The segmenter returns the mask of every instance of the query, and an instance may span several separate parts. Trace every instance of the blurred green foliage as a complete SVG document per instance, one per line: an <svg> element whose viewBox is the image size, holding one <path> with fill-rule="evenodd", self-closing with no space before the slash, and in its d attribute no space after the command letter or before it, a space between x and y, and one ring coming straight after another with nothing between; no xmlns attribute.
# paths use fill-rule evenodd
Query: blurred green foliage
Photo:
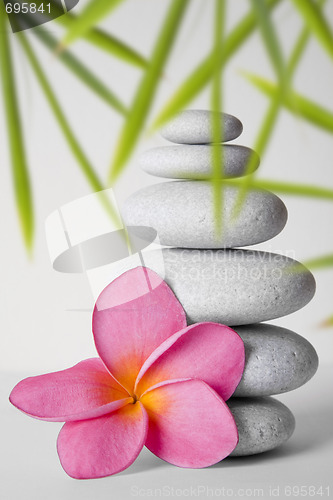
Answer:
<svg viewBox="0 0 333 500"><path fill-rule="evenodd" d="M225 15L228 8L228 0L215 0L211 53L193 69L159 111L150 124L146 123L168 59L172 54L172 48L191 0L166 0L168 8L149 58L144 57L127 41L121 40L99 27L99 23L127 0L89 0L79 14L71 12L52 21L63 27L63 36L55 37L43 25L31 30L42 44L48 48L74 74L77 79L101 99L110 110L123 116L123 123L113 157L111 161L107 180L100 179L71 128L61 105L61 97L56 95L24 32L15 34L21 43L23 51L44 94L61 131L67 141L81 171L94 191L99 191L116 182L126 168L127 162L144 132L158 129L185 107L208 85L211 89L211 110L223 111L223 73L229 61L246 42L253 32L259 31L276 77L275 82L249 72L243 73L245 79L270 99L259 129L253 147L259 155L263 155L273 134L279 111L284 108L329 133L333 134L333 110L324 109L310 97L303 96L294 88L293 81L299 63L306 52L308 42L311 37L315 37L329 57L333 59L333 34L324 12L325 0L248 0L248 10L240 21L225 35ZM10 30L3 2L0 3L0 77L5 108L12 175L17 208L26 249L30 252L32 248L34 231L33 202L21 115L15 84L18 77L15 73L9 36ZM87 62L83 62L70 51L71 45L81 38L105 53L139 69L142 73L130 107L124 105L113 90L104 84L99 76L94 73ZM333 189L315 186L257 179L250 159L246 177L232 181L241 187L235 211L236 216L249 187L257 187L291 195L333 200ZM277 5L288 2L298 14L303 23L303 27L287 60L284 57L272 14ZM223 168L220 155L215 155L212 147L212 180L217 231L222 230L223 224L220 207L222 203L220 185ZM308 263L309 267L318 269L333 266L332 255L314 259ZM217 138L221 135L221 126L216 119L212 124L213 135Z"/></svg>

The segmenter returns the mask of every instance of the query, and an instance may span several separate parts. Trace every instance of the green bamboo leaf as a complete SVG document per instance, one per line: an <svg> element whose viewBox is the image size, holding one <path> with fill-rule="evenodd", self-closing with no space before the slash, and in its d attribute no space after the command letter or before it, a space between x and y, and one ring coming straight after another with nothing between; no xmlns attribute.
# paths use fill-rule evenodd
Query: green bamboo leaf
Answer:
<svg viewBox="0 0 333 500"><path fill-rule="evenodd" d="M260 179L260 180L252 178L250 184L250 188L260 189L264 189L274 191L272 192L288 195L304 197L308 197L325 200L333 200L333 189L330 189L318 186L295 183L291 183L279 181ZM240 185L243 179L236 179L234 180L228 180L228 183Z"/></svg>
<svg viewBox="0 0 333 500"><path fill-rule="evenodd" d="M168 121L197 96L210 81L218 63L221 68L242 45L257 27L257 16L252 9L236 26L226 38L220 48L220 56L217 62L213 50L195 69L185 80L166 104L155 119L151 128L151 131L158 129ZM267 9L271 10L279 4L281 0L266 0Z"/></svg>
<svg viewBox="0 0 333 500"><path fill-rule="evenodd" d="M32 196L28 168L24 144L22 126L20 116L19 105L16 92L15 79L9 42L6 23L7 15L5 12L3 1L0 5L0 64L4 103L6 116L6 121L12 167L12 171L17 209L25 245L28 251L32 251L34 231L34 218Z"/></svg>
<svg viewBox="0 0 333 500"><path fill-rule="evenodd" d="M306 23L300 34L293 49L292 53L288 61L287 68L288 77L290 81L291 81L296 69L303 54L307 45L309 40L312 33L307 23ZM322 9L326 3L326 0L318 0L317 3L318 9L322 10Z"/></svg>
<svg viewBox="0 0 333 500"><path fill-rule="evenodd" d="M99 192L99 198L106 211L112 220L118 225L119 223L119 216L103 191L105 188L85 154L75 136L47 79L28 41L23 32L16 33L24 49L31 66L48 102L68 144L79 165L80 168L93 190ZM127 237L125 234L125 241Z"/></svg>
<svg viewBox="0 0 333 500"><path fill-rule="evenodd" d="M333 132L333 113L324 108L318 104L294 91L290 91L287 95L284 95L283 103L291 112L295 113L296 109L299 116L300 116L307 121L331 133ZM265 94L272 98L274 98L279 91L278 86L274 83L263 78L252 74L243 72L243 75L254 85Z"/></svg>
<svg viewBox="0 0 333 500"><path fill-rule="evenodd" d="M279 79L280 85L284 88L287 84L285 66L281 49L273 24L271 21L268 8L263 0L251 0L252 2L253 8L257 16L259 28L261 32L265 47L269 55L272 64Z"/></svg>
<svg viewBox="0 0 333 500"><path fill-rule="evenodd" d="M30 45L23 32L21 32L16 34L26 54L32 68L57 121L64 135L73 154L76 158L83 173L94 191L100 191L104 189L104 187L86 156L72 131L68 122L48 81Z"/></svg>
<svg viewBox="0 0 333 500"><path fill-rule="evenodd" d="M277 87L277 91L272 98L270 107L267 112L255 143L254 148L261 157L266 148L274 128L279 109L281 105L282 95L281 89ZM287 63L285 77L286 78L285 91L289 88L298 65L304 52L311 33L307 26L302 29L302 30L295 44L290 57ZM298 111L297 105L293 101L293 95L290 93L290 105L294 107L294 112ZM323 6L326 0L319 0L318 5ZM253 169L250 163L247 173L252 173Z"/></svg>
<svg viewBox="0 0 333 500"><path fill-rule="evenodd" d="M281 105L282 95L280 91L277 91L272 98L270 105L267 111L255 142L254 149L260 157L262 156L266 148L270 138L273 132ZM310 36L310 31L305 27L301 32L297 40L290 57L287 63L286 76L287 81L286 86L289 87L293 76L303 54ZM254 170L254 164L255 158L250 158L249 164L247 165L246 174L251 174ZM244 176L244 183L249 178ZM295 111L297 111L297 106L294 106ZM326 0L322 0L323 3Z"/></svg>
<svg viewBox="0 0 333 500"><path fill-rule="evenodd" d="M259 132L253 150L261 157L266 148L273 131L281 104L281 95L279 91L272 100L266 113ZM239 215L249 189L252 185L255 175L256 159L256 155L251 155L245 169L245 175L241 178L240 183L241 188L240 189L234 205L233 214L235 220Z"/></svg>
<svg viewBox="0 0 333 500"><path fill-rule="evenodd" d="M272 97L270 105L260 128L254 145L254 149L260 157L262 156L268 144L274 129L283 98L281 88ZM303 54L311 33L306 25L302 30L295 44L290 57L287 63L286 70L286 76L285 91L290 88L293 76ZM242 181L242 187L235 203L234 216L239 215L243 203L246 197L246 193L250 183L256 175L255 166L255 157L252 155L246 167L245 174ZM291 104L293 108L294 112L298 113L297 105L291 98ZM323 6L326 0L319 0L318 5Z"/></svg>
<svg viewBox="0 0 333 500"><path fill-rule="evenodd" d="M114 182L121 172L127 160L132 152L137 141L148 113L155 94L162 71L164 65L170 52L183 16L190 0L173 0L170 7L154 48L150 63L139 85L130 111L119 138L109 176L109 181Z"/></svg>
<svg viewBox="0 0 333 500"><path fill-rule="evenodd" d="M219 143L224 132L222 123L220 119L220 113L222 109L222 79L221 77L222 67L218 64L220 56L220 49L224 38L225 20L225 12L226 8L224 0L215 0L214 23L214 41L213 52L215 59L215 71L212 78L211 101L211 107L213 112L212 117L212 146L211 151L212 169L213 173L212 178L214 219L215 223L215 232L218 239L221 234L223 225L222 215L223 197L223 191L221 188L221 178L223 178L224 166L222 157L219 148L214 147L214 144Z"/></svg>
<svg viewBox="0 0 333 500"><path fill-rule="evenodd" d="M132 48L113 36L102 30L97 28L93 28L82 35L83 39L100 49L132 65L144 68L148 66L148 62L145 58ZM56 5L58 4L54 3L52 5L52 11L60 16L53 20L70 30L72 26L80 16L68 11L66 15L62 15L64 10Z"/></svg>
<svg viewBox="0 0 333 500"><path fill-rule="evenodd" d="M300 273L304 272L304 266L308 268L312 271L322 270L323 269L332 268L333 266L333 254L328 254L330 255L326 255L314 258L306 261L301 264L297 262L292 266L292 270L296 273Z"/></svg>
<svg viewBox="0 0 333 500"><path fill-rule="evenodd" d="M333 315L331 316L322 322L320 326L323 327L329 327L333 326Z"/></svg>
<svg viewBox="0 0 333 500"><path fill-rule="evenodd" d="M289 80L291 81L294 74L302 56L304 52L310 37L310 31L306 26L301 32L297 40L287 64L287 72ZM325 2L320 2L323 3Z"/></svg>
<svg viewBox="0 0 333 500"><path fill-rule="evenodd" d="M98 28L94 28L83 34L81 38L100 49L132 65L142 68L146 68L148 65L148 61L136 51L118 39ZM75 22L78 17L71 13L67 13L67 14L57 18L56 21L66 27L70 28L73 22Z"/></svg>
<svg viewBox="0 0 333 500"><path fill-rule="evenodd" d="M305 22L309 27L318 40L326 50L330 57L333 57L333 35L329 25L326 20L319 6L311 0L292 0L295 6L300 14L303 18Z"/></svg>
<svg viewBox="0 0 333 500"><path fill-rule="evenodd" d="M314 258L305 262L304 263L305 266L313 270L325 268L329 267L333 267L333 254L329 254L329 255L322 256L320 257Z"/></svg>
<svg viewBox="0 0 333 500"><path fill-rule="evenodd" d="M83 11L76 18L67 32L61 43L62 48L66 46L83 36L88 32L101 20L105 17L121 3L125 0L91 0L85 7Z"/></svg>
<svg viewBox="0 0 333 500"><path fill-rule="evenodd" d="M125 115L127 111L125 107L117 97L105 86L103 82L96 77L89 69L88 67L83 64L72 54L69 51L65 50L59 54L59 60L65 64L80 80L83 83L89 87L96 95L102 99L115 110L124 115ZM50 49L55 50L58 44L57 39L50 34L50 32L41 27L38 27L31 31Z"/></svg>

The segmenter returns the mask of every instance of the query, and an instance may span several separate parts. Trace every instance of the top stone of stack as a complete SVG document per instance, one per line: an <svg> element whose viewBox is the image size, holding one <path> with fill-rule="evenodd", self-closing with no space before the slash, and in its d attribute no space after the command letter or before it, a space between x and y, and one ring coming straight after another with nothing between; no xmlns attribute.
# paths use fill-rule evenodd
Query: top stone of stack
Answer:
<svg viewBox="0 0 333 500"><path fill-rule="evenodd" d="M230 141L240 135L243 129L242 123L234 116L223 113L216 113L206 110L187 110L180 113L161 131L161 135L166 139L177 144L154 148L143 153L140 157L139 162L142 169L149 174L159 177L167 178L197 180L210 180L213 176L212 156L218 155L221 159L220 178L225 179L239 177L252 173L258 168L260 161L259 156L251 149L244 146L223 143L223 141ZM212 120L213 116L217 116L221 125L221 134L220 141L212 143Z"/></svg>
<svg viewBox="0 0 333 500"><path fill-rule="evenodd" d="M212 118L213 112L205 110L186 110L180 113L161 130L162 137L171 142L182 144L208 144L212 143ZM218 113L221 118L221 129L223 132L223 136L221 136L220 142L227 142L239 137L243 129L242 123L234 116L224 113Z"/></svg>

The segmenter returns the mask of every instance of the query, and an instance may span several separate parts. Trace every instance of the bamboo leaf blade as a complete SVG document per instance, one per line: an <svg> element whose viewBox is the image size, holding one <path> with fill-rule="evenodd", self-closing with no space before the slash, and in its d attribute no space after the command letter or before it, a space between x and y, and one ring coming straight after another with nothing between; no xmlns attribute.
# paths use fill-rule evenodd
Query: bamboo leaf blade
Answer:
<svg viewBox="0 0 333 500"><path fill-rule="evenodd" d="M76 18L67 32L60 45L64 47L68 45L84 35L88 32L100 21L105 17L121 3L125 0L90 0L90 2L86 5L84 9Z"/></svg>
<svg viewBox="0 0 333 500"><path fill-rule="evenodd" d="M275 126L277 117L279 112L281 103L280 92L277 92L272 100L268 109L266 113L261 127L254 146L253 148L259 156L263 155L266 149ZM250 161L246 173L251 173L255 171L254 165L250 164L255 161L255 157L251 155Z"/></svg>
<svg viewBox="0 0 333 500"><path fill-rule="evenodd" d="M291 82L292 84L293 77L298 66L304 53L310 38L311 34L309 27L306 24L301 31L300 35L297 39L290 56L287 62L286 73L287 84L285 89L286 93L290 90ZM290 106L294 106L295 113L298 113L297 103L293 102L293 93L289 93L290 102ZM326 2L326 0L317 0L318 8L322 8Z"/></svg>
<svg viewBox="0 0 333 500"><path fill-rule="evenodd" d="M305 262L304 263L305 266L313 270L326 268L329 267L333 267L333 254L328 254L330 255L326 255L319 257L314 258Z"/></svg>
<svg viewBox="0 0 333 500"><path fill-rule="evenodd" d="M251 188L258 189L263 189L270 190L277 193L295 196L315 198L325 200L333 200L333 189L318 186L303 184L278 181L262 179L252 179L250 185ZM228 180L228 183L235 185L239 185L243 182L239 178L234 180Z"/></svg>
<svg viewBox="0 0 333 500"><path fill-rule="evenodd" d="M292 91L284 96L283 103L287 109L294 113L297 109L297 114L307 121L331 133L333 132L333 113L327 110L313 101L294 91ZM278 93L278 88L276 84L268 80L253 74L243 72L243 75L254 85L261 91L268 96L272 98Z"/></svg>
<svg viewBox="0 0 333 500"><path fill-rule="evenodd" d="M61 62L71 71L75 74L76 77L99 97L115 110L124 115L128 112L127 111L124 105L115 94L108 89L105 84L94 75L87 66L82 63L72 54L68 50L64 50L58 57ZM31 31L50 49L53 50L57 47L58 41L46 30L40 27Z"/></svg>
<svg viewBox="0 0 333 500"><path fill-rule="evenodd" d="M91 28L90 30L82 35L82 38L91 44L104 51L132 65L142 68L148 67L148 61L140 54L135 50L117 38L98 28ZM80 17L71 12L67 12L66 15L61 15L53 20L70 30L72 24ZM57 9L57 5L53 3L52 7L53 11ZM59 8L59 14L62 14L62 10Z"/></svg>
<svg viewBox="0 0 333 500"><path fill-rule="evenodd" d="M223 191L221 188L221 180L224 176L224 163L220 148L215 145L221 142L221 138L224 134L223 123L220 118L220 113L223 108L222 101L222 68L219 64L219 60L221 56L220 51L221 45L224 38L225 22L225 10L226 12L225 0L215 0L214 21L214 29L213 52L215 59L215 71L212 78L211 99L212 119L211 123L212 129L212 140L211 153L212 169L213 175L211 180L213 193L213 207L215 226L215 231L217 239L222 235L223 225L222 209L223 205Z"/></svg>
<svg viewBox="0 0 333 500"><path fill-rule="evenodd" d="M333 325L333 315L332 315L322 322L320 326L326 328L328 327L332 327Z"/></svg>
<svg viewBox="0 0 333 500"><path fill-rule="evenodd" d="M34 54L30 45L23 32L17 35L26 53L28 59L38 81L53 112L55 118L71 150L88 182L94 191L100 192L100 200L105 209L115 224L119 225L119 217L112 204L105 195L104 191L105 187L93 168L71 129L71 128L51 87L38 61Z"/></svg>
<svg viewBox="0 0 333 500"><path fill-rule="evenodd" d="M123 61L139 68L144 69L148 67L149 63L144 57L128 45L124 43L116 38L98 29L93 29L84 35L83 39L90 43L94 45L105 52L114 56Z"/></svg>
<svg viewBox="0 0 333 500"><path fill-rule="evenodd" d="M333 35L331 29L324 16L319 6L311 0L292 0L292 1L299 13L303 18L305 22L309 27L312 32L325 49L331 58L333 57Z"/></svg>
<svg viewBox="0 0 333 500"><path fill-rule="evenodd" d="M279 110L282 103L283 96L280 87L276 86L276 92L272 95L271 102L255 142L254 149L261 156L264 152L267 146L275 125ZM294 74L303 54L309 39L310 35L309 29L306 26L301 32L295 44L290 57L287 62L285 75L286 81L286 85L285 92L289 88ZM294 107L294 111L297 112L297 105L294 105L293 98L293 94L289 94L290 101L290 105ZM252 173L254 169L252 167L250 158L250 163L245 173ZM325 3L325 0L320 0L320 4ZM244 177L244 181L246 182L246 177Z"/></svg>
<svg viewBox="0 0 333 500"><path fill-rule="evenodd" d="M254 146L254 149L261 157L265 151L273 132L282 102L283 97L290 87L294 73L300 61L306 47L311 33L307 26L305 26L297 39L287 63L285 76L286 80L284 89L278 88L271 100L270 105L258 133ZM236 215L240 213L241 206L244 201L248 187L257 173L254 169L254 157L251 156L245 171L246 175L243 177L242 188L237 198L234 211ZM298 111L297 105L292 98L290 104L293 108L294 112ZM318 5L323 6L326 0L319 0Z"/></svg>
<svg viewBox="0 0 333 500"><path fill-rule="evenodd" d="M149 66L146 70L136 92L129 114L120 135L109 174L109 182L114 182L120 174L125 164L133 150L140 134L151 106L163 68L175 40L181 21L190 0L173 0L171 4L165 20L154 47Z"/></svg>
<svg viewBox="0 0 333 500"><path fill-rule="evenodd" d="M83 39L100 49L132 65L142 68L146 68L148 65L148 61L136 51L121 41L109 34L99 29L95 28L81 36ZM56 20L63 25L70 27L72 20L76 18L72 15L66 14L66 16L59 17Z"/></svg>
<svg viewBox="0 0 333 500"><path fill-rule="evenodd" d="M19 105L16 90L14 70L12 63L12 59L7 29L7 16L4 9L4 5L1 1L0 10L0 65L3 95L9 145L11 160L15 199L23 237L26 248L30 253L32 250L34 235L34 214L31 185L23 136L23 129L20 116Z"/></svg>
<svg viewBox="0 0 333 500"><path fill-rule="evenodd" d="M287 75L290 82L291 82L298 65L303 55L310 38L311 34L312 34L308 24L305 24L295 44L291 54L287 63ZM326 0L318 0L317 4L320 11L324 6L326 4Z"/></svg>
<svg viewBox="0 0 333 500"><path fill-rule="evenodd" d="M20 31L17 35L26 54L31 66L40 85L51 108L60 128L62 131L73 154L76 158L79 164L81 169L90 185L96 192L105 189L87 158L76 138L74 134L48 81L24 33Z"/></svg>
<svg viewBox="0 0 333 500"><path fill-rule="evenodd" d="M262 0L251 0L255 12L257 16L259 28L263 39L264 45L270 58L273 67L279 79L281 86L285 87L286 83L286 77L285 66L281 49L273 24L270 18L269 11L264 1Z"/></svg>
<svg viewBox="0 0 333 500"><path fill-rule="evenodd" d="M306 26L302 31L297 40L287 64L287 71L289 80L291 81L297 67L303 54L310 37L310 31Z"/></svg>
<svg viewBox="0 0 333 500"><path fill-rule="evenodd" d="M211 79L216 67L216 63L214 54L212 51L191 73L180 86L158 114L150 128L153 131L159 128L171 119L199 94ZM225 39L221 48L221 56L219 60L220 67L229 60L232 56L255 30L257 25L257 19L255 14L252 9L236 26ZM282 0L267 0L267 8L270 10L276 7Z"/></svg>
<svg viewBox="0 0 333 500"><path fill-rule="evenodd" d="M278 79L279 83L276 93L272 99L259 129L253 149L261 158L264 153L274 130L282 103L283 95L289 90L292 67L288 73L289 67L286 67L277 34L274 26L271 20L269 12L263 0L250 0L256 13L260 30L265 48ZM233 211L234 218L238 217L246 198L248 189L252 179L257 173L255 170L255 155L251 155L245 170L245 174L243 178L242 186L237 197ZM305 47L305 42L299 49L297 54L293 54L293 63L295 67L301 55L301 48Z"/></svg>
<svg viewBox="0 0 333 500"><path fill-rule="evenodd" d="M273 132L280 108L281 100L281 95L279 91L272 100L266 113L258 134L253 150L261 157L266 149L270 138ZM233 216L235 220L238 217L240 213L248 191L251 187L256 174L255 168L256 162L256 155L252 154L246 166L244 177L240 180L240 189L235 202L233 210Z"/></svg>

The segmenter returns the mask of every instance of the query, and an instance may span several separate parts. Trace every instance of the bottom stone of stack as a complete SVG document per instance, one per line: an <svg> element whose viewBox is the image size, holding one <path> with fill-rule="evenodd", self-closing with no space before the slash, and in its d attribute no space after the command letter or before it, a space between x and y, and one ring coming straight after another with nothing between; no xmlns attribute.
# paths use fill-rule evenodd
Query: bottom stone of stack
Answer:
<svg viewBox="0 0 333 500"><path fill-rule="evenodd" d="M237 427L239 435L239 442L235 449L231 454L230 457L244 456L256 454L271 450L279 446L288 440L291 436L295 428L295 419L291 411L283 404L279 401L271 397L235 398L228 399L227 404L234 417Z"/></svg>

